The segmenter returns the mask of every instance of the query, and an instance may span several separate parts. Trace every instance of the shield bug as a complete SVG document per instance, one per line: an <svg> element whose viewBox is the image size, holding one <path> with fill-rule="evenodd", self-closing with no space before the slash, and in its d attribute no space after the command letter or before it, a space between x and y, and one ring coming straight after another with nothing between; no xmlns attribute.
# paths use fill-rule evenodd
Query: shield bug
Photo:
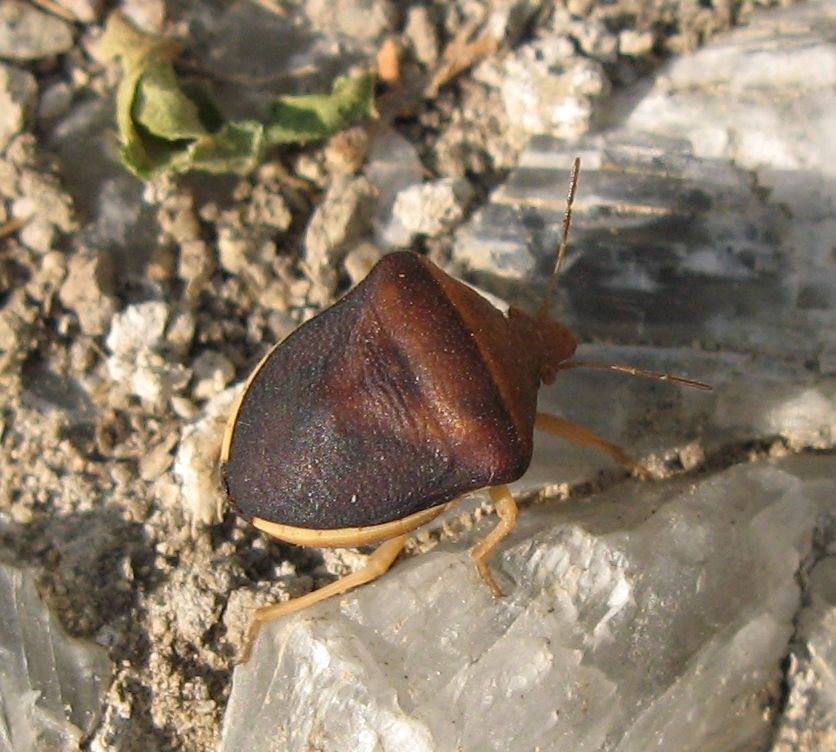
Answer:
<svg viewBox="0 0 836 752"><path fill-rule="evenodd" d="M502 595L487 565L487 557L515 526L518 507L506 484L522 476L531 461L534 428L604 451L641 476L650 475L621 448L560 417L536 412L540 384L551 384L562 369L605 368L706 389L708 385L685 378L627 366L570 360L576 349L575 336L547 313L566 250L579 164L574 161L560 247L544 301L534 316L512 307L505 315L472 289L415 252L394 253L384 257L360 283L335 304L297 329L265 355L245 384L228 422L221 453L221 472L228 496L235 508L258 529L285 542L314 547L353 546L382 542L362 569L297 599L256 610L249 645L261 624L377 578L389 568L404 547L408 532L433 519L464 494L487 486L498 514L499 522L470 552L479 572L495 596Z"/></svg>

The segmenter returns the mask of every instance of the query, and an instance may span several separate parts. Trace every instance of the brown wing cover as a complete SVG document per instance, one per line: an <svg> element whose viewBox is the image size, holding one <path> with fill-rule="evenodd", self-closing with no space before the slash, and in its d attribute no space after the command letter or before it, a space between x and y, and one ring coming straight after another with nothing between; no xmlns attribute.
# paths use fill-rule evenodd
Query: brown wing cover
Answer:
<svg viewBox="0 0 836 752"><path fill-rule="evenodd" d="M223 472L230 497L243 515L300 527L328 529L379 524L440 504L472 489L518 479L531 461L531 428L520 431L504 405L476 341L420 256L406 252L386 256L360 285L333 306L292 333L265 362L242 400Z"/></svg>

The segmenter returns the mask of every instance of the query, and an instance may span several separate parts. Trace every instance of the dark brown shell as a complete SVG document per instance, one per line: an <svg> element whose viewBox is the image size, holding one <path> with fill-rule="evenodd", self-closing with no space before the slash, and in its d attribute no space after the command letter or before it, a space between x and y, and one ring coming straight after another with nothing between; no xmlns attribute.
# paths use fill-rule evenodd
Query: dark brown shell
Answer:
<svg viewBox="0 0 836 752"><path fill-rule="evenodd" d="M384 257L363 282L332 307L296 330L265 359L250 381L233 421L223 475L230 498L243 515L292 526L319 529L363 527L395 520L450 500L465 492L518 479L530 464L539 373L528 352L522 352L507 319L477 293L451 278L418 254L398 253Z"/></svg>

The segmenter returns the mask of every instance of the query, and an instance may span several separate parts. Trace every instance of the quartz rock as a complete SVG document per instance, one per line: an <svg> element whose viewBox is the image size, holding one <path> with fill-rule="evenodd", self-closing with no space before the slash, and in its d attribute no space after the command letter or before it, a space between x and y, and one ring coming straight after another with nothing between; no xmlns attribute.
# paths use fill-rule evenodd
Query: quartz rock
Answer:
<svg viewBox="0 0 836 752"><path fill-rule="evenodd" d="M831 2L818 0L771 13L756 14L746 26L724 35L695 54L678 57L660 73L654 85L631 112L625 124L632 130L688 138L698 156L729 159L780 181L781 173L790 180L789 170L831 171L836 148L830 135L836 101L833 85L836 74L836 53L831 32L836 20L836 9Z"/></svg>
<svg viewBox="0 0 836 752"><path fill-rule="evenodd" d="M561 320L583 337L603 336L671 343L697 342L770 358L783 357L803 363L835 347L833 329L821 325L836 294L834 275L824 274L825 235L831 221L823 216L792 219L751 184L751 175L727 162L697 158L683 141L618 132L588 139L569 149L548 138L534 139L506 183L458 234L453 258L489 289L504 291L517 302L523 281L542 294L553 261L562 219L563 195L572 158L579 154L583 165L575 208L570 250L558 290ZM805 253L795 251L801 236L805 238ZM808 297L799 279L811 285Z"/></svg>
<svg viewBox="0 0 836 752"><path fill-rule="evenodd" d="M162 352L165 342L165 329L169 316L168 306L160 301L150 301L131 305L114 317L105 343L112 354L107 361L108 371L114 382L138 397L151 409L162 409L174 395L185 387L191 378L191 372L179 363L170 361Z"/></svg>
<svg viewBox="0 0 836 752"><path fill-rule="evenodd" d="M387 239L393 246L408 247L417 235L436 237L452 229L463 217L466 204L472 196L473 190L465 179L443 178L436 181L410 186L397 194L392 210L392 221L387 233ZM396 235L398 229L402 229L400 236Z"/></svg>
<svg viewBox="0 0 836 752"><path fill-rule="evenodd" d="M771 719L762 711L781 696L781 667L801 597L797 577L802 560L810 554L818 516L832 508L832 457L742 465L709 478L622 487L584 501L529 509L492 564L508 596L496 602L479 579L467 552L475 537L409 559L372 585L275 622L263 630L250 663L236 668L221 748L225 752L272 749L304 750L318 738L327 750L413 749L417 750L600 749L639 752L652 747L697 751L760 747L771 737Z"/></svg>
<svg viewBox="0 0 836 752"><path fill-rule="evenodd" d="M540 389L538 408L587 427L627 448L631 454L657 472L665 468L665 458L688 465L687 456L695 451L701 457L722 457L728 447L748 441L754 436L782 436L792 446L829 448L836 428L836 383L831 379L813 379L802 366L773 362L739 354L695 351L687 347L583 346L579 350L579 358L608 363L633 363L658 371L682 373L710 383L714 390L706 392L600 371L579 369L562 372L553 386ZM604 466L613 470L618 467L601 453L536 431L533 464L514 487L523 493L556 483L577 483L597 474Z"/></svg>
<svg viewBox="0 0 836 752"><path fill-rule="evenodd" d="M522 285L544 287L559 234L569 165L576 154L583 160L569 253L559 291L561 318L583 337L617 337L619 341L700 342L707 346L819 365L824 373L834 374L836 348L832 312L836 302L836 278L831 271L834 205L832 118L836 111L834 49L826 30L833 25L833 4L811 3L755 17L749 27L731 32L691 56L679 58L661 72L650 90L630 90L611 105L607 120L621 127L568 147L544 135L533 138L506 182L458 234L453 259L485 287L488 274L495 280L493 289L514 298Z"/></svg>
<svg viewBox="0 0 836 752"><path fill-rule="evenodd" d="M799 627L790 660L793 665L787 701L776 737L778 749L813 751L833 748L836 743L836 678L832 669L836 664L836 557L834 553L834 539L831 535L829 555L816 563L807 580L806 602L798 620Z"/></svg>
<svg viewBox="0 0 836 752"><path fill-rule="evenodd" d="M373 222L376 242L384 249L394 246L406 231L392 215L392 210L397 197L403 191L422 183L423 175L423 168L415 146L402 136L392 129L383 129L370 144L367 164L364 172L377 191L377 206Z"/></svg>
<svg viewBox="0 0 836 752"><path fill-rule="evenodd" d="M587 132L594 111L594 102L609 92L609 81L600 63L576 55L574 44L567 36L554 35L522 46L504 60L488 59L476 68L473 75L482 82L499 89L510 124L508 135L515 146L522 147L533 134L548 134L563 138L575 138Z"/></svg>
<svg viewBox="0 0 836 752"><path fill-rule="evenodd" d="M832 375L836 361L836 339L832 313L836 304L836 277L833 273L832 241L836 230L836 189L833 166L836 162L836 146L831 135L836 121L836 50L831 32L836 24L836 7L830 2L809 2L779 12L756 15L747 26L729 34L694 55L674 60L630 113L625 127L637 131L687 139L696 157L718 163L730 161L748 173L753 190L761 193L775 220L776 236L761 238L777 250L774 289L758 308L763 308L761 335L756 340L771 339L788 349L800 343L808 360L816 360ZM750 320L754 301L746 301L733 316ZM754 273L763 281L769 272L755 261ZM818 328L819 336L812 341L799 330Z"/></svg>
<svg viewBox="0 0 836 752"><path fill-rule="evenodd" d="M95 644L70 638L39 598L31 574L7 564L0 564L0 597L4 606L0 615L0 705L2 709L0 724L0 748L5 752L73 751L79 749L83 738L92 731L101 713L101 704L110 679L112 667L105 650Z"/></svg>

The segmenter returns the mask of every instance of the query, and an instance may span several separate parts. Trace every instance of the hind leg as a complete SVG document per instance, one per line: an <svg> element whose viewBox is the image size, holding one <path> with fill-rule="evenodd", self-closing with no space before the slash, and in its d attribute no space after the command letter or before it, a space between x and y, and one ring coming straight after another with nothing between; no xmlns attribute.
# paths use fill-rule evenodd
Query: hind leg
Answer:
<svg viewBox="0 0 836 752"><path fill-rule="evenodd" d="M244 647L242 663L246 663L249 659L256 638L262 626L290 613L306 608L330 597L341 594L357 586L368 583L385 573L392 565L404 547L408 537L405 533L381 544L368 558L364 567L306 595L283 602L259 608L254 612Z"/></svg>

